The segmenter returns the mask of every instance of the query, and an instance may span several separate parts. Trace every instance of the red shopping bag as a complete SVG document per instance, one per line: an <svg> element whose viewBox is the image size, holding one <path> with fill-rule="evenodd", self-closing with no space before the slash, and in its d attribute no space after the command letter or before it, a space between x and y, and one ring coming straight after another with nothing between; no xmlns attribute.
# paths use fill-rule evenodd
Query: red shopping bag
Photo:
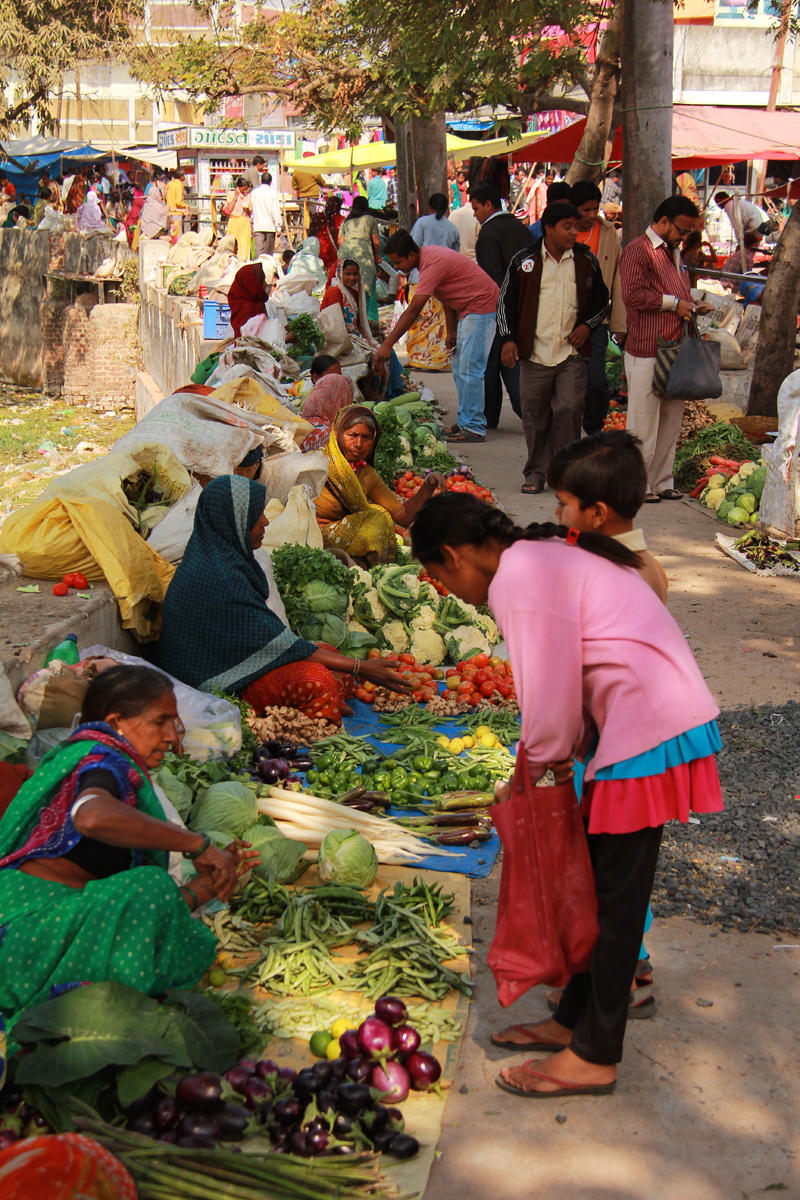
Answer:
<svg viewBox="0 0 800 1200"><path fill-rule="evenodd" d="M520 743L510 798L492 808L493 821L504 847L496 932L487 960L496 980L499 1001L505 1008L532 987L542 983L562 987L574 973L587 969L598 931L596 895L588 847L572 779L552 786L536 787L531 780L526 756Z"/></svg>

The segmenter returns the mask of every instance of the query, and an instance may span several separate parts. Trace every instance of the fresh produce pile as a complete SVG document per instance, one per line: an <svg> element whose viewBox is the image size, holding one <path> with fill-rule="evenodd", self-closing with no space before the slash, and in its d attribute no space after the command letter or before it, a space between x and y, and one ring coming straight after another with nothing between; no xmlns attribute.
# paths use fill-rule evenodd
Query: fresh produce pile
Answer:
<svg viewBox="0 0 800 1200"><path fill-rule="evenodd" d="M445 484L448 491L468 493L474 495L488 503L495 504L494 498L490 490L476 483L473 474L464 463L458 467L451 469L445 477ZM400 497L405 500L415 495L424 482L424 477L409 470L398 477L394 485L395 490Z"/></svg>
<svg viewBox="0 0 800 1200"><path fill-rule="evenodd" d="M252 711L244 717L248 728L262 741L283 740L305 745L336 732L339 726L327 721L310 717L292 708L284 706L272 706L264 709L262 716L257 716Z"/></svg>
<svg viewBox="0 0 800 1200"><path fill-rule="evenodd" d="M604 421L603 428L604 431L615 430L623 430L626 428L627 416L627 408L623 406L617 401L612 399L609 404L609 411Z"/></svg>
<svg viewBox="0 0 800 1200"><path fill-rule="evenodd" d="M746 462L740 463L714 456L707 471L714 472L699 479L691 495L698 498L702 504L716 511L719 518L734 526L752 524L758 520L760 502L766 478L766 467L764 463Z"/></svg>
<svg viewBox="0 0 800 1200"><path fill-rule="evenodd" d="M289 625L294 633L311 641L328 643L345 654L363 658L369 648L376 646L376 639L348 629L346 623L353 583L351 571L328 551L287 543L273 552L272 559L274 577L285 608Z"/></svg>
<svg viewBox="0 0 800 1200"><path fill-rule="evenodd" d="M418 662L437 667L448 659L454 663L482 653L490 654L492 648L499 640L499 632L493 619L473 606L453 596L441 597L431 584L420 578L420 564L378 566L369 572L356 568L352 569L352 613L347 620L348 635L359 633L371 635L379 649L400 655L408 653Z"/></svg>
<svg viewBox="0 0 800 1200"><path fill-rule="evenodd" d="M712 456L739 462L759 461L760 453L759 448L751 444L739 428L724 421L719 421L703 429L693 438L678 449L675 460L674 473L676 485L680 490L691 491L710 465Z"/></svg>
<svg viewBox="0 0 800 1200"><path fill-rule="evenodd" d="M309 357L318 353L325 344L325 336L315 319L309 313L302 313L288 321L288 329L293 336L293 340L288 347L288 352L291 357L297 359Z"/></svg>
<svg viewBox="0 0 800 1200"><path fill-rule="evenodd" d="M716 420L705 401L693 401L685 405L677 444L679 448L690 442L705 429L716 424Z"/></svg>
<svg viewBox="0 0 800 1200"><path fill-rule="evenodd" d="M435 419L433 406L421 399L419 393L412 392L375 404L365 404L373 410L381 428L381 435L374 456L375 469L388 486L393 486L397 472L413 469L419 472L434 470L444 473L457 466L457 461L447 451L442 428Z"/></svg>
<svg viewBox="0 0 800 1200"><path fill-rule="evenodd" d="M795 555L800 549L800 541L794 540L781 543L771 538L763 531L750 530L734 542L735 549L741 553L760 570L767 570L777 567L793 572L800 572L800 563Z"/></svg>

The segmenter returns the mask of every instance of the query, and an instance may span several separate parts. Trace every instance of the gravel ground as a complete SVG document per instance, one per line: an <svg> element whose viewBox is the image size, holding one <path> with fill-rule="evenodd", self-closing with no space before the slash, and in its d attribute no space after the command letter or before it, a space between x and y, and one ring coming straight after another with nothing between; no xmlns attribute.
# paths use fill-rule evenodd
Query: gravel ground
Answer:
<svg viewBox="0 0 800 1200"><path fill-rule="evenodd" d="M665 830L652 904L655 916L681 915L726 929L800 934L800 878L797 867L800 844L800 704L790 702L782 706L728 709L719 720L724 745L718 760L726 808L723 813L700 816L700 824L670 825Z"/></svg>

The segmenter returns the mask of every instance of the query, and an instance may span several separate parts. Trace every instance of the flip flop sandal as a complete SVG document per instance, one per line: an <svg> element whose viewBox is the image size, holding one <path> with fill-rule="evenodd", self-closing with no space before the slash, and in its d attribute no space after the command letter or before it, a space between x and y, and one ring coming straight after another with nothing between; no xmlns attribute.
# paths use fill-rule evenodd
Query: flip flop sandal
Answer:
<svg viewBox="0 0 800 1200"><path fill-rule="evenodd" d="M629 994L627 1019L648 1019L656 1015L658 1008L652 992L652 986L642 986Z"/></svg>
<svg viewBox="0 0 800 1200"><path fill-rule="evenodd" d="M509 1048L520 1051L531 1050L548 1052L561 1050L565 1048L565 1044L551 1039L540 1037L535 1040L524 1042L515 1041L508 1039L503 1039L500 1035L492 1034L490 1039L492 1044L499 1047ZM518 1032L524 1034L533 1027L526 1025L519 1024L510 1027L506 1032Z"/></svg>
<svg viewBox="0 0 800 1200"><path fill-rule="evenodd" d="M459 430L455 432L445 434L445 440L449 442L458 443L485 443L485 435L481 435L468 430Z"/></svg>
<svg viewBox="0 0 800 1200"><path fill-rule="evenodd" d="M538 484L526 483L521 488L521 493L530 495L535 494L541 494L544 489L544 484Z"/></svg>
<svg viewBox="0 0 800 1200"><path fill-rule="evenodd" d="M683 498L683 494L678 490L673 488L664 490L658 493L659 500L679 500Z"/></svg>
<svg viewBox="0 0 800 1200"><path fill-rule="evenodd" d="M575 1084L533 1069L524 1063L517 1069L533 1079L540 1080L559 1085L556 1089L549 1091L527 1091L512 1084L500 1075L496 1077L495 1082L499 1088L519 1097L540 1099L559 1098L577 1095L609 1095L615 1090L616 1080L606 1084L595 1084L591 1085Z"/></svg>
<svg viewBox="0 0 800 1200"><path fill-rule="evenodd" d="M661 496L655 493L649 492L645 494L644 502L651 504L661 502Z"/></svg>

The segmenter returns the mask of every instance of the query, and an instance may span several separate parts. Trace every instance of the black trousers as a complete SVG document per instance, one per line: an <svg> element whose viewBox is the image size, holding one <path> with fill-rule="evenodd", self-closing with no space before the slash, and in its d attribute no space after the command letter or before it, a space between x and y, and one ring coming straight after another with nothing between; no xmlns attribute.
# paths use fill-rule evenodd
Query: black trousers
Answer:
<svg viewBox="0 0 800 1200"><path fill-rule="evenodd" d="M599 932L589 970L573 976L565 988L555 1014L555 1021L574 1032L569 1048L586 1061L601 1064L614 1064L621 1060L628 1009L628 997L639 954L658 856L663 825L625 834L587 834L598 902Z"/></svg>
<svg viewBox="0 0 800 1200"><path fill-rule="evenodd" d="M513 368L506 367L501 361L502 344L498 335L496 334L491 348L484 375L484 409L488 428L496 428L499 421L502 404L503 383L505 383L511 405L517 416L521 416L520 385L520 370L518 362Z"/></svg>

